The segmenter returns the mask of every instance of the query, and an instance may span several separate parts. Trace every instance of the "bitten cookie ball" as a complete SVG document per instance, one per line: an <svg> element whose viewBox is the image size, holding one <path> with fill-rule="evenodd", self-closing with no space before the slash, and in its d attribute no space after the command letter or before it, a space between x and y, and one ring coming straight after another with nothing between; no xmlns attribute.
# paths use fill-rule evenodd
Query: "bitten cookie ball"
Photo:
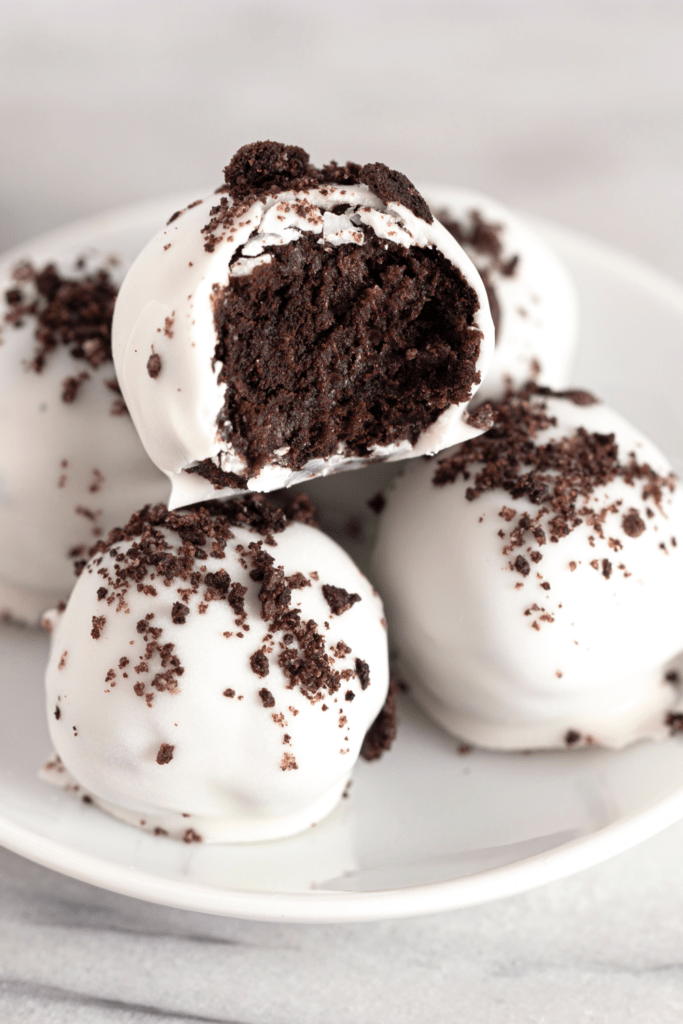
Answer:
<svg viewBox="0 0 683 1024"><path fill-rule="evenodd" d="M123 282L114 317L114 356L124 396L148 454L172 482L171 508L218 496L288 487L310 478L382 460L395 460L435 452L481 432L468 418L468 407L493 357L493 328L485 286L468 256L452 235L434 219L423 198L405 176L381 164L314 167L300 148L269 142L242 147L225 170L225 185L220 193L177 212L138 257Z"/></svg>

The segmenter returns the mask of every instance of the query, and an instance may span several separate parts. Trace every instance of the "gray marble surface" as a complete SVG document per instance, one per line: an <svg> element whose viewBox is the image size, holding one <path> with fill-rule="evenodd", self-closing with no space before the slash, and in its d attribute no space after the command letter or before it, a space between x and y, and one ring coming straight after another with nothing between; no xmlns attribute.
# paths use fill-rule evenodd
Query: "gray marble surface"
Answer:
<svg viewBox="0 0 683 1024"><path fill-rule="evenodd" d="M683 4L648 2L380 2L348 0L343 6L310 2L143 0L3 1L0 24L0 248L101 208L211 181L239 144L267 136L301 143L318 159L382 160L416 178L470 185L623 247L683 280L683 61ZM427 1021L475 1024L678 1023L683 1013L683 823L605 865L532 893L482 907L409 921L340 926L269 925L218 919L145 904L75 882L0 850L0 1020L2 1024L179 1021L321 1024Z"/></svg>
<svg viewBox="0 0 683 1024"><path fill-rule="evenodd" d="M141 1024L147 1021L213 1021L258 1024L367 1024L424 1021L433 1024L574 1024L588 1022L616 1024L678 1024L683 1013L683 872L681 868L683 824L611 862L534 892L485 906L405 921L349 925L291 925L242 922L171 910L91 888L0 851L0 1018L3 1022Z"/></svg>

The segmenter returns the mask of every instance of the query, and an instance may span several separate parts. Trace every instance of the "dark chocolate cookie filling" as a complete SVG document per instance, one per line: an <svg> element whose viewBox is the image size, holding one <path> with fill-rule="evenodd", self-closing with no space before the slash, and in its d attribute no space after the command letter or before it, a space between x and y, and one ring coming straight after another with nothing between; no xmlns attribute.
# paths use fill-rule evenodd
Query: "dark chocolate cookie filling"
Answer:
<svg viewBox="0 0 683 1024"><path fill-rule="evenodd" d="M223 364L219 380L226 385L225 403L218 424L225 440L247 461L251 475L271 461L275 450L286 449L278 461L296 471L311 459L327 459L341 448L345 455L368 456L372 447L409 440L412 445L448 406L468 401L480 376L476 368L482 334L472 325L479 305L476 294L459 271L437 249L406 248L379 238L367 229L365 243L323 247L315 235L272 250L272 262L255 267L250 275L233 278L215 297L215 319L219 340L214 357Z"/></svg>

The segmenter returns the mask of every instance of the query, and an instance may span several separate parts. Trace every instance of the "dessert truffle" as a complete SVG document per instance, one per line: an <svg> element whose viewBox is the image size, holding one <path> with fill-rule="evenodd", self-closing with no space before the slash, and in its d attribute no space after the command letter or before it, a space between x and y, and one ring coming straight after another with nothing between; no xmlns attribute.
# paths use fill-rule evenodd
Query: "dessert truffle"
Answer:
<svg viewBox="0 0 683 1024"><path fill-rule="evenodd" d="M261 499L251 497L169 513L164 505L145 509L100 543L78 580L64 613L51 613L52 649L46 677L48 719L60 770L47 773L56 783L78 787L99 806L124 822L182 839L227 842L273 839L299 832L327 815L340 799L366 736L378 716L383 734L388 733L381 714L388 692L387 640L381 600L349 557L323 533L305 521L306 503L295 505L289 516Z"/></svg>
<svg viewBox="0 0 683 1024"><path fill-rule="evenodd" d="M482 747L511 750L596 744L618 748L642 737L664 735L666 714L678 698L669 662L681 651L683 498L668 462L655 446L619 415L583 391L554 393L531 386L509 395L493 408L496 425L488 434L439 457L410 464L388 495L374 558L374 572L387 606L390 626L412 694L431 717L456 736Z"/></svg>
<svg viewBox="0 0 683 1024"><path fill-rule="evenodd" d="M267 141L243 147L225 170L225 186L218 194L178 211L139 256L126 276L116 305L113 335L114 356L125 401L150 457L172 482L171 508L250 490L264 492L372 461L398 459L435 452L481 432L468 418L467 405L477 390L493 355L493 328L484 283L463 248L433 217L423 198L405 176L380 164L312 167L304 150Z"/></svg>
<svg viewBox="0 0 683 1024"><path fill-rule="evenodd" d="M476 400L502 399L510 386L520 387L532 379L542 385L558 388L566 387L570 367L578 340L578 303L573 282L554 251L522 218L489 197L469 190L430 187L425 190L425 197L434 213L461 244L479 271L487 289L496 332L496 342L494 358Z"/></svg>
<svg viewBox="0 0 683 1024"><path fill-rule="evenodd" d="M7 619L36 624L42 611L68 596L74 582L74 560L84 557L95 541L146 501L161 501L168 495L168 483L151 462L142 447L119 392L111 356L110 329L117 286L108 268L89 269L82 260L78 266L56 263L35 265L9 258L0 268L0 426L3 440L0 456L0 614ZM38 239L26 248L40 246Z"/></svg>

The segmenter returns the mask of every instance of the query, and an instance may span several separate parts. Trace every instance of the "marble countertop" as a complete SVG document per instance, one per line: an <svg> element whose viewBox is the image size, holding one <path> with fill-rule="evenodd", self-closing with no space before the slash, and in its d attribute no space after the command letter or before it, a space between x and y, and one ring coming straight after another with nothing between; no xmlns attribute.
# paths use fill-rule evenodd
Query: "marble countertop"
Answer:
<svg viewBox="0 0 683 1024"><path fill-rule="evenodd" d="M498 903L411 920L350 925L293 925L244 922L167 909L103 891L66 878L0 850L0 1020L9 1024L143 1024L148 1021L190 1021L260 1024L368 1024L372 1022L450 1024L456 1019L471 1024L606 1024L679 1024L683 1010L683 883L683 823L618 858L575 877Z"/></svg>
<svg viewBox="0 0 683 1024"><path fill-rule="evenodd" d="M680 167L683 150L683 6L677 3L492 0L414 3L349 0L341 8L300 0L212 0L62 1L5 0L0 36L0 250L84 214L206 182L246 140L269 137L304 144L316 159L382 160L412 177L480 188L517 207L559 221L628 250L683 281L683 196ZM4 1024L203 1021L257 1024L344 1024L463 1021L467 1024L669 1024L683 1015L683 822L613 861L537 891L481 907L403 921L356 925L291 925L242 922L171 910L91 888L0 850L0 1019Z"/></svg>

